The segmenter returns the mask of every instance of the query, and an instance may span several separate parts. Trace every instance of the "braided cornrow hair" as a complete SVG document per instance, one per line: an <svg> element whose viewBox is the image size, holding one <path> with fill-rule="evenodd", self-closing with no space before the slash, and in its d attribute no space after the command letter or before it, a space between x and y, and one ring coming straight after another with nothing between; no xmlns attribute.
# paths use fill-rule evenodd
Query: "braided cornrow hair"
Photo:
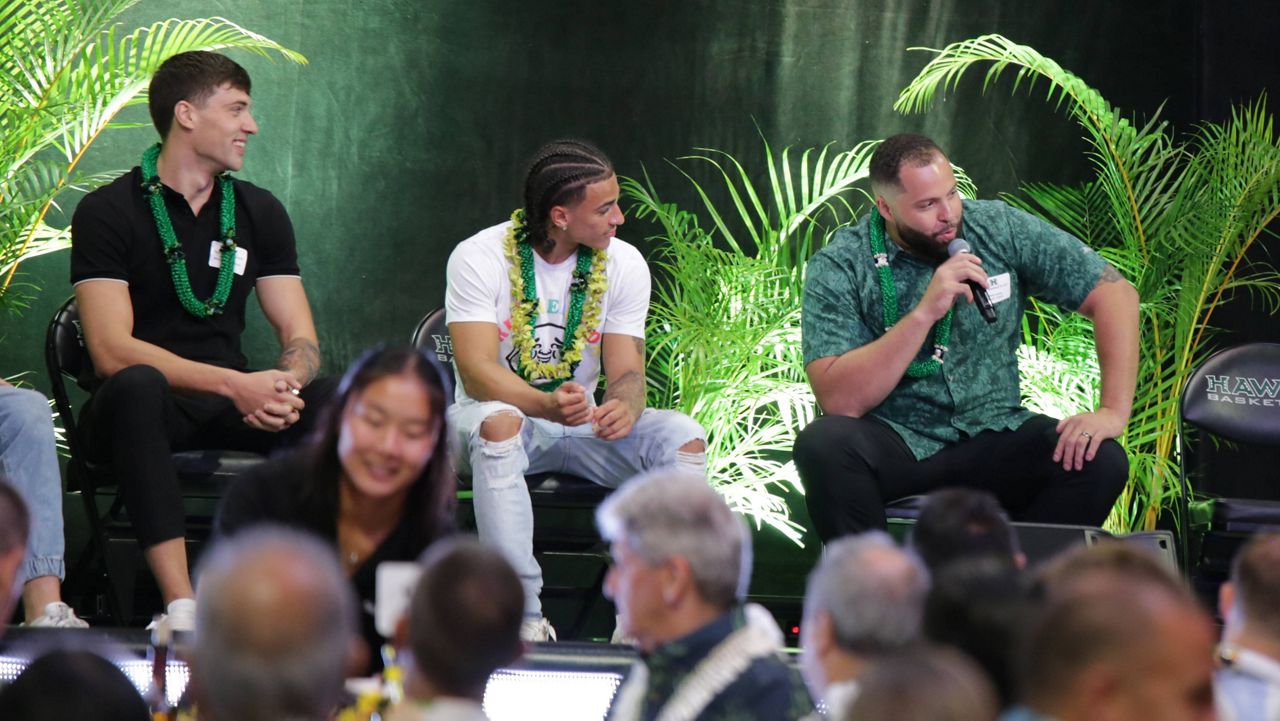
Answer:
<svg viewBox="0 0 1280 721"><path fill-rule="evenodd" d="M570 206L584 199L586 186L606 179L615 173L612 163L600 149L585 141L563 139L550 142L541 147L530 163L524 186L524 208L529 237L534 246L545 248L552 243L546 234L550 210L556 206Z"/></svg>

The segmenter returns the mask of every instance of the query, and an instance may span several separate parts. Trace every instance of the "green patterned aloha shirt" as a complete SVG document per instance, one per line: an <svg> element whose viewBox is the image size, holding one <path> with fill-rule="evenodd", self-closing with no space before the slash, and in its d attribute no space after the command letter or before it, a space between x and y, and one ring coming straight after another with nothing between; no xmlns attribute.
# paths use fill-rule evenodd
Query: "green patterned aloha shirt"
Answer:
<svg viewBox="0 0 1280 721"><path fill-rule="evenodd" d="M1077 238L1001 201L965 201L961 237L967 240L993 282L992 297L998 322L988 325L970 303L956 303L950 340L941 371L922 379L905 378L870 415L887 423L902 437L917 459L924 459L950 444L986 430L1015 430L1033 414L1021 406L1016 351L1021 338L1021 321L1029 296L1075 311L1100 279L1107 262ZM839 355L872 342L885 333L881 293L868 238L868 215L855 226L838 231L830 243L809 261L803 299L802 340L805 365L819 358ZM897 291L900 317L906 315L922 297L935 268L904 251L890 240L885 244ZM932 331L915 359L926 360L933 351ZM1007 284L1008 299L997 301L999 282Z"/></svg>

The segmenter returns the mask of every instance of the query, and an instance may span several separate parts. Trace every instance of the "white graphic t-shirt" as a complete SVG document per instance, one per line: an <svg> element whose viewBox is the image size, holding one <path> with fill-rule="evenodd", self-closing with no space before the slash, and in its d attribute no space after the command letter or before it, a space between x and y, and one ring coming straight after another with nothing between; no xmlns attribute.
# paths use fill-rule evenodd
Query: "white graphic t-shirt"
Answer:
<svg viewBox="0 0 1280 721"><path fill-rule="evenodd" d="M517 352L511 338L511 289L508 262L502 249L509 221L486 229L461 242L451 254L447 268L446 323L479 321L495 324L499 339L499 362L518 374ZM627 335L643 339L650 294L650 275L644 259L635 247L615 237L608 246L606 268L608 288L602 300L601 327L592 331L573 379L587 389L588 396L594 393L601 369L601 338L604 333ZM539 309L535 324L535 357L542 362L556 362L561 358L563 345L573 340L564 338L572 276L577 260L576 254L557 264L548 264L535 252L534 259ZM459 377L455 394L458 402L471 401Z"/></svg>

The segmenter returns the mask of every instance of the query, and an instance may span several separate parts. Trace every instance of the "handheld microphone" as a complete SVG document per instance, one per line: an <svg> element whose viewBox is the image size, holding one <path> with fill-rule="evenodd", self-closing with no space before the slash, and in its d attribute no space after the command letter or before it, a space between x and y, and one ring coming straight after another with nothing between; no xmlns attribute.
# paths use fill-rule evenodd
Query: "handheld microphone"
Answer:
<svg viewBox="0 0 1280 721"><path fill-rule="evenodd" d="M975 303L983 319L989 324L996 322L996 312L987 292L981 285L971 280L966 281L971 289ZM961 253L971 253L971 248L967 241L958 237L950 242L947 247L949 257Z"/></svg>

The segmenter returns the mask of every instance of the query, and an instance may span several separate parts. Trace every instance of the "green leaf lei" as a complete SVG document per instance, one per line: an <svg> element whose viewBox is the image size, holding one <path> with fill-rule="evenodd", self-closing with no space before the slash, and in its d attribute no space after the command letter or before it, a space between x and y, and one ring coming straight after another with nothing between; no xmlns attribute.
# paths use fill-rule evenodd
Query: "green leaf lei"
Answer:
<svg viewBox="0 0 1280 721"><path fill-rule="evenodd" d="M869 232L870 244L881 290L885 331L887 331L900 319L895 285L886 250L884 220L878 213L872 212L869 224ZM934 352L928 360L911 362L906 370L906 375L912 378L923 378L934 374L942 367L949 342L954 306L933 326Z"/></svg>
<svg viewBox="0 0 1280 721"><path fill-rule="evenodd" d="M162 147L158 143L144 151L141 161L143 191L147 195L179 301L186 311L197 318L207 318L222 313L234 279L236 249L235 236L235 204L232 183L229 173L219 173L218 181L221 192L220 219L220 239L222 244L218 279L213 295L206 301L198 301L191 287L185 255L178 241L164 202L163 187L157 173L157 161Z"/></svg>
<svg viewBox="0 0 1280 721"><path fill-rule="evenodd" d="M512 296L511 328L513 344L517 350L518 373L528 381L546 380L535 387L545 392L553 391L572 377L581 361L590 334L598 323L602 298L607 287L605 272L607 253L583 246L579 247L570 287L570 301L565 323L564 338L560 361L555 363L539 363L534 356L534 325L539 306L532 246L522 208L513 212L504 243L504 251L512 267L509 273Z"/></svg>

